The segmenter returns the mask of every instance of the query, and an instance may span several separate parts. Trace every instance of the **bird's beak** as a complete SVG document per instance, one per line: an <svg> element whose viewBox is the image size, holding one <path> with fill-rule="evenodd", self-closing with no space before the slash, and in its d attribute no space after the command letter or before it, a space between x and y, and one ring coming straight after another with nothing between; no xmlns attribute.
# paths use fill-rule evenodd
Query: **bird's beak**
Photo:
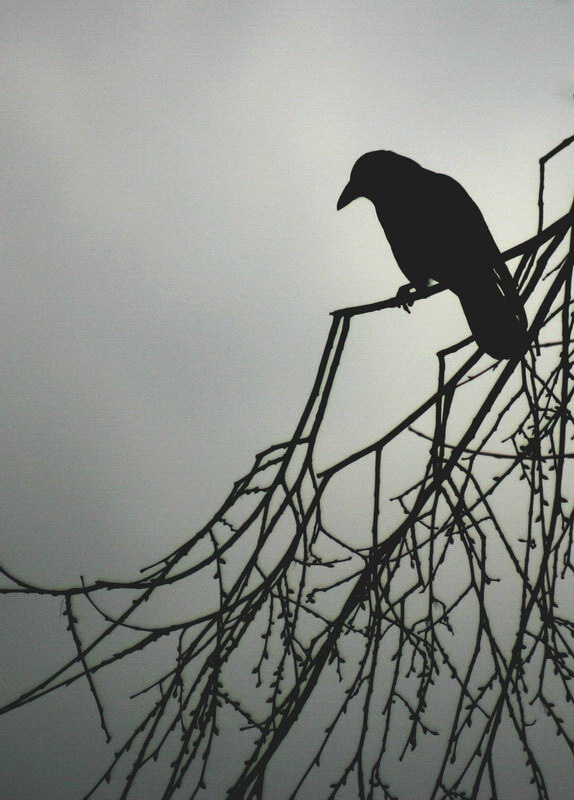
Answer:
<svg viewBox="0 0 574 800"><path fill-rule="evenodd" d="M337 203L337 210L342 209L355 199L357 199L360 195L355 186L350 182L346 186L340 196Z"/></svg>

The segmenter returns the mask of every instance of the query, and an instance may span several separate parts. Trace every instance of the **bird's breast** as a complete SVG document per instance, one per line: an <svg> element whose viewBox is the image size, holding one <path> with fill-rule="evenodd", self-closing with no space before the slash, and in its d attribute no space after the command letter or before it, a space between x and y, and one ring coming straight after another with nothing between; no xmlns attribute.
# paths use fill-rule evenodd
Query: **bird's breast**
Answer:
<svg viewBox="0 0 574 800"><path fill-rule="evenodd" d="M440 280L440 260L439 255L442 251L443 271L448 249L443 241L442 246L432 221L419 214L413 214L413 209L401 213L395 208L386 211L377 209L377 215L390 246L397 264L407 279L415 285L425 286L429 279Z"/></svg>

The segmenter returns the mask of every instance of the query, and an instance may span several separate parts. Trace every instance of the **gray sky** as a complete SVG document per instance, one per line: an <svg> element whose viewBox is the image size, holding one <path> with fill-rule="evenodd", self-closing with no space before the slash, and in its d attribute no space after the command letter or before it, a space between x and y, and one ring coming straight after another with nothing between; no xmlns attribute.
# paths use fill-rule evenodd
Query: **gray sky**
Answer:
<svg viewBox="0 0 574 800"><path fill-rule="evenodd" d="M533 234L536 224L537 159L574 130L573 4L547 0L328 2L274 4L259 2L25 2L0 3L0 184L2 293L0 305L2 451L0 469L2 561L25 578L51 584L76 583L78 577L127 576L183 541L215 508L258 451L290 436L311 383L333 309L392 296L403 281L370 205L363 199L338 214L334 206L355 159L368 149L392 149L459 180L479 204L501 249ZM377 437L426 395L435 376L434 350L465 335L465 322L455 300L442 295L406 314L362 321L353 333L318 455L324 465ZM569 155L549 169L549 218L565 213L571 198L574 160ZM10 601L4 613L9 639L31 664L38 655L24 646L34 616ZM25 778L15 765L11 799L41 797L41 765L35 760ZM10 688L14 661L4 663ZM55 766L54 785L63 779Z"/></svg>

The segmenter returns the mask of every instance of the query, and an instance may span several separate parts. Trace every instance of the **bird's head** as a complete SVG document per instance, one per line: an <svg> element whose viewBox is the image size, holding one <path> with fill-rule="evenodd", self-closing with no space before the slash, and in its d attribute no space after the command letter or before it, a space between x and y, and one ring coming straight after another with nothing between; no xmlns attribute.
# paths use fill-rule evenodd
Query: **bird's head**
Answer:
<svg viewBox="0 0 574 800"><path fill-rule="evenodd" d="M373 201L385 191L385 187L396 189L397 182L404 174L404 169L420 169L419 165L412 160L391 151L380 150L366 153L357 160L352 169L350 179L340 196L337 203L337 210L341 209L357 198L364 197Z"/></svg>

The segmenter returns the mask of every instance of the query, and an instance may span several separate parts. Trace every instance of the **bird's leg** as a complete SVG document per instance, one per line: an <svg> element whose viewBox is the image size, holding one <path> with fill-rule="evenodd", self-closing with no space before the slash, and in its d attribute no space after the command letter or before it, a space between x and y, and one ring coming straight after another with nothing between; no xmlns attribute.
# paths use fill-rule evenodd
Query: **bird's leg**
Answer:
<svg viewBox="0 0 574 800"><path fill-rule="evenodd" d="M399 288L395 297L399 306L410 314L410 307L414 302L417 297L420 298L428 296L429 291L434 286L438 284L437 280L433 278L427 278L421 282L416 284L412 283L405 284Z"/></svg>
<svg viewBox="0 0 574 800"><path fill-rule="evenodd" d="M408 313L410 313L410 307L414 302L413 294L417 294L417 288L413 284L409 283L399 287L399 288L396 294L396 299L398 303L399 307L403 308Z"/></svg>

